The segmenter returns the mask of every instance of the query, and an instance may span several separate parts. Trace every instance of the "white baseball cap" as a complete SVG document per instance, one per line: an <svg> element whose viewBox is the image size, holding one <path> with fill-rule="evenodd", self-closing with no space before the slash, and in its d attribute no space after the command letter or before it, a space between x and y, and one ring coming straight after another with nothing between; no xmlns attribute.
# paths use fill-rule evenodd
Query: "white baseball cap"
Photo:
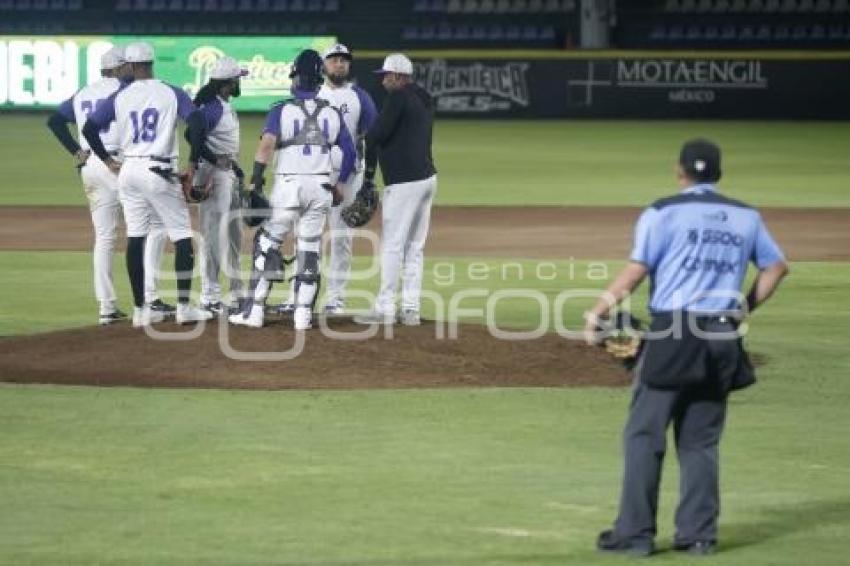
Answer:
<svg viewBox="0 0 850 566"><path fill-rule="evenodd" d="M210 72L210 79L223 80L238 78L249 74L248 70L240 67L237 61L231 57L222 57L216 61Z"/></svg>
<svg viewBox="0 0 850 566"><path fill-rule="evenodd" d="M100 65L101 70L111 70L125 63L123 47L114 46L101 56Z"/></svg>
<svg viewBox="0 0 850 566"><path fill-rule="evenodd" d="M145 42L136 42L126 46L124 50L124 58L126 62L135 63L145 63L154 61L154 50L151 45Z"/></svg>
<svg viewBox="0 0 850 566"><path fill-rule="evenodd" d="M323 60L333 56L341 56L351 61L353 58L351 53L349 49L343 44L337 44L325 50L322 56Z"/></svg>
<svg viewBox="0 0 850 566"><path fill-rule="evenodd" d="M382 68L374 72L376 73L383 74L392 72L407 75L413 75L413 65L409 58L400 53L394 53L387 56L384 61Z"/></svg>

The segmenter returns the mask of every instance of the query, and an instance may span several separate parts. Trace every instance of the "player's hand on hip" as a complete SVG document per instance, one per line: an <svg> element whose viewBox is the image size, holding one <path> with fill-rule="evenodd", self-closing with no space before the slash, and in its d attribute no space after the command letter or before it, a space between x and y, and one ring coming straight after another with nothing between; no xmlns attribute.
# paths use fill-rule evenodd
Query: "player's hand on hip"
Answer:
<svg viewBox="0 0 850 566"><path fill-rule="evenodd" d="M89 150L80 149L75 153L75 157L80 167L85 165L91 153Z"/></svg>
<svg viewBox="0 0 850 566"><path fill-rule="evenodd" d="M105 164L111 172L117 175L120 171L122 163L116 160L109 158Z"/></svg>

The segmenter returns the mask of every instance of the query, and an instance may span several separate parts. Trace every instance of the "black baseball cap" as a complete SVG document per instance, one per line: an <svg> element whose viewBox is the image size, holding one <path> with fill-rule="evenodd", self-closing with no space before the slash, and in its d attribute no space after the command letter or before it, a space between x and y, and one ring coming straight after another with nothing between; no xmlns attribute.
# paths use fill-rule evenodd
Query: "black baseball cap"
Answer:
<svg viewBox="0 0 850 566"><path fill-rule="evenodd" d="M721 178L721 149L714 143L704 138L696 138L688 141L682 146L679 159L679 163L689 177L698 182L715 183Z"/></svg>

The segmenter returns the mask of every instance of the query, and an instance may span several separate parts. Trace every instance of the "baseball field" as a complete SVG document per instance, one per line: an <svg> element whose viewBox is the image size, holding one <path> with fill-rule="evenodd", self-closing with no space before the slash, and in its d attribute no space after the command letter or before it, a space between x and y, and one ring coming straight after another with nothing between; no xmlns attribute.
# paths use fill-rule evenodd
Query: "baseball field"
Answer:
<svg viewBox="0 0 850 566"><path fill-rule="evenodd" d="M758 206L792 263L792 273L775 298L753 316L746 342L758 366L759 384L732 397L721 455L723 509L716 565L845 564L850 536L850 350L846 345L850 316L845 294L850 275L850 185L846 171L850 123L674 122L438 122L434 139L440 188L426 257L424 317L438 321L357 342L334 341L318 331L309 334L302 354L292 361L237 362L221 352L217 324L192 341L155 341L125 325L95 328L88 211L73 163L48 133L42 115L2 115L0 145L0 442L0 564L304 564L361 565L620 564L594 551L595 536L615 515L621 471L620 434L629 401L628 374L601 352L554 334L560 325L576 329L589 299L560 304L563 291L604 288L628 254L631 228L642 206L674 191L673 166L681 141L698 135L714 138L725 151L723 191ZM656 563L688 562L669 550L677 488L675 453L670 452L665 467ZM287 350L295 336L279 323L257 332L242 328L228 336L240 351ZM463 295L457 338L439 337L450 302ZM250 163L261 118L244 117L242 163ZM374 273L353 282L355 308L364 308L378 281ZM120 254L114 263L122 308L130 308L127 279ZM531 341L496 340L493 325L506 332L549 330ZM368 273L374 263L364 242L358 242L357 270ZM632 309L644 311L645 287Z"/></svg>

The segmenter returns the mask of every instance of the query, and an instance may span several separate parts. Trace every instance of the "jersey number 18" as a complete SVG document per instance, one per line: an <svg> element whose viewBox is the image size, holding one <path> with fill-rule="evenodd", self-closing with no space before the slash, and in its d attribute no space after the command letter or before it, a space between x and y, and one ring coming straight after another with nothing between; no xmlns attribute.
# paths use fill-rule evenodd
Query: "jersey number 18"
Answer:
<svg viewBox="0 0 850 566"><path fill-rule="evenodd" d="M140 114L135 111L130 111L130 119L132 123L133 131L133 143L139 143L140 141L151 142L155 140L159 114L157 108L147 108Z"/></svg>

